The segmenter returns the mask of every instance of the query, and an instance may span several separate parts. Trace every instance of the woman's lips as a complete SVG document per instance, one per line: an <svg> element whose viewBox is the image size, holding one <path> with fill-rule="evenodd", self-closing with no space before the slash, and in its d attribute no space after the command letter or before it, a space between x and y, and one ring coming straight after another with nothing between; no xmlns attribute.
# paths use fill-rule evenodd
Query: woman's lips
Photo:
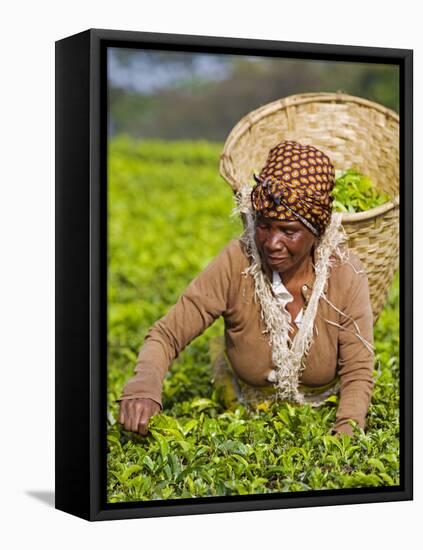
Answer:
<svg viewBox="0 0 423 550"><path fill-rule="evenodd" d="M287 259L287 257L286 256L282 256L272 255L266 254L266 258L271 261L274 262L279 262Z"/></svg>

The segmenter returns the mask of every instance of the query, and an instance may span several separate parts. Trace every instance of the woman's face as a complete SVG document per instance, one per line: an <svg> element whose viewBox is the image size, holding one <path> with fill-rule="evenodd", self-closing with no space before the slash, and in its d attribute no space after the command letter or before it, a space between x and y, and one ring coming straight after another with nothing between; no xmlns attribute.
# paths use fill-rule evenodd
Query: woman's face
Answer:
<svg viewBox="0 0 423 550"><path fill-rule="evenodd" d="M255 233L257 245L264 259L272 271L277 271L281 273L294 272L311 253L313 246L316 242L316 237L299 221L283 221L275 220L258 216L256 223L256 228Z"/></svg>

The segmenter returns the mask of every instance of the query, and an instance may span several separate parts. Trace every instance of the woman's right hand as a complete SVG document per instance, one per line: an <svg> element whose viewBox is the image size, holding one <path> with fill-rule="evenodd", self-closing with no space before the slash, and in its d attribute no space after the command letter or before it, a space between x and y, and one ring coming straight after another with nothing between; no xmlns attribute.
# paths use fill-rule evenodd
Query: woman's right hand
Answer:
<svg viewBox="0 0 423 550"><path fill-rule="evenodd" d="M148 424L151 417L159 412L161 407L157 402L149 398L137 398L133 399L125 399L120 402L119 422L125 430L135 432L145 436L148 432Z"/></svg>

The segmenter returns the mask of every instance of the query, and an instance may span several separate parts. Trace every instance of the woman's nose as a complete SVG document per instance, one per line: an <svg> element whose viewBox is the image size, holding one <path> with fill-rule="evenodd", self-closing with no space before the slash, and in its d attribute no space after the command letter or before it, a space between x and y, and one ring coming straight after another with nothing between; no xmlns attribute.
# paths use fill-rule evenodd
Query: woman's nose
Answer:
<svg viewBox="0 0 423 550"><path fill-rule="evenodd" d="M275 232L271 232L266 240L265 244L266 250L270 252L270 253L284 250L285 246L282 235Z"/></svg>

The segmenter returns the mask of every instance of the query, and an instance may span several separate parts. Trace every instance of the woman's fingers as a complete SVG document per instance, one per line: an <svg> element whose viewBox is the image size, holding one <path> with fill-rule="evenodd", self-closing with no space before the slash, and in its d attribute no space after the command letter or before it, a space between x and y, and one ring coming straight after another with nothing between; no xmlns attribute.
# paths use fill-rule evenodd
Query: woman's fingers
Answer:
<svg viewBox="0 0 423 550"><path fill-rule="evenodd" d="M119 410L119 415L118 422L123 425L125 421L125 417L124 412L125 404L124 406L125 401L121 401L119 405L120 409Z"/></svg>
<svg viewBox="0 0 423 550"><path fill-rule="evenodd" d="M120 403L119 422L125 430L134 432L143 435L147 435L149 421L151 417L159 412L161 408L159 404L153 400L145 398L138 399L130 399L121 401Z"/></svg>
<svg viewBox="0 0 423 550"><path fill-rule="evenodd" d="M133 424L136 424L136 420L134 420L134 414L136 414L136 409L134 401L135 400L130 399L126 400L120 401L119 423L122 424L123 428L128 431L131 431Z"/></svg>
<svg viewBox="0 0 423 550"><path fill-rule="evenodd" d="M139 431L138 430L138 426L139 422L144 406L142 402L138 400L132 400L133 402L131 408L130 421L129 430L135 432Z"/></svg>
<svg viewBox="0 0 423 550"><path fill-rule="evenodd" d="M155 414L160 410L160 406L156 402L149 400L146 404L140 417L138 428L139 433L142 435L147 435L148 431L148 425L151 417Z"/></svg>
<svg viewBox="0 0 423 550"><path fill-rule="evenodd" d="M151 411L144 409L142 414L140 417L138 425L138 432L143 436L147 435L148 431L148 425L151 415Z"/></svg>

